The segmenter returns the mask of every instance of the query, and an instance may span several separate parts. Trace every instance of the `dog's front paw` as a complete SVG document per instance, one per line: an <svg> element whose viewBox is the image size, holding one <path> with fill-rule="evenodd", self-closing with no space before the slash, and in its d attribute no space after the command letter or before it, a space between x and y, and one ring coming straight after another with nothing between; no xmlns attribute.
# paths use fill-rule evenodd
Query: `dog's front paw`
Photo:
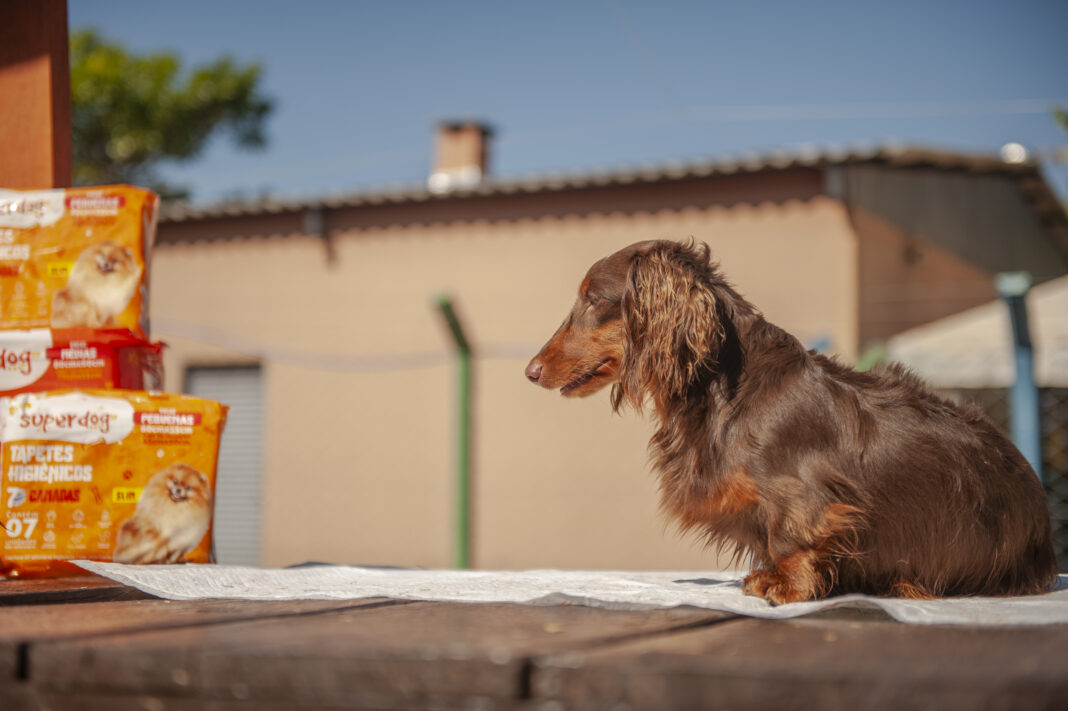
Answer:
<svg viewBox="0 0 1068 711"><path fill-rule="evenodd" d="M805 600L813 598L811 593L800 589L786 576L777 570L755 570L743 579L741 589L746 594L763 598L772 605L776 605Z"/></svg>
<svg viewBox="0 0 1068 711"><path fill-rule="evenodd" d="M770 582L770 575L768 571L760 570L754 570L742 580L741 587L743 594L764 598L766 590Z"/></svg>

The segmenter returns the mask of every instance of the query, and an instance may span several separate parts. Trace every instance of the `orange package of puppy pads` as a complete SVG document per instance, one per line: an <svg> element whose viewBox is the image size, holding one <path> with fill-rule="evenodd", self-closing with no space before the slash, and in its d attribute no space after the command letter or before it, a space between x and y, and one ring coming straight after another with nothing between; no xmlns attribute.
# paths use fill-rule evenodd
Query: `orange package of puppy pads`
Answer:
<svg viewBox="0 0 1068 711"><path fill-rule="evenodd" d="M148 340L148 265L150 249L155 236L159 199L153 192L129 186L110 186L33 191L0 190L0 329L126 328L142 339Z"/></svg>
<svg viewBox="0 0 1068 711"><path fill-rule="evenodd" d="M208 400L181 395L118 390L73 390L23 394L0 398L0 564L0 575L15 577L53 576L83 572L68 561L82 559L137 563L212 562L212 526L218 450L228 408Z"/></svg>
<svg viewBox="0 0 1068 711"><path fill-rule="evenodd" d="M132 336L128 330L67 330L31 329L0 331L0 396L57 389L100 389L159 390L163 384L162 344L145 342Z"/></svg>

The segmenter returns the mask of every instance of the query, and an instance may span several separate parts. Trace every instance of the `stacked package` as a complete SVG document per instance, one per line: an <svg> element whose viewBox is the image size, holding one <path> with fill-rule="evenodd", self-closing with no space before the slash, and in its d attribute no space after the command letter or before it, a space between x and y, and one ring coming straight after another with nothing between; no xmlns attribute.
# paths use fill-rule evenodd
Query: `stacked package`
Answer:
<svg viewBox="0 0 1068 711"><path fill-rule="evenodd" d="M148 314L148 268L159 202L156 194L126 185L61 190L0 192L0 527L0 576L54 575L79 572L69 560L84 559L142 563L211 562L211 530L218 448L227 408L203 399L157 392L163 383L162 345L150 341Z"/></svg>

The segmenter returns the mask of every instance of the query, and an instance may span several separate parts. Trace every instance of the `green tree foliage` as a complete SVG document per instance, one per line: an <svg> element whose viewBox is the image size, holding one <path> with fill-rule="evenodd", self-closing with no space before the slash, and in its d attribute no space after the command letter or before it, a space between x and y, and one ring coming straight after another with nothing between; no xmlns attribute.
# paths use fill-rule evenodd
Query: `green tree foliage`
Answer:
<svg viewBox="0 0 1068 711"><path fill-rule="evenodd" d="M104 40L92 29L73 32L70 39L74 182L79 185L129 183L152 188L165 197L187 197L187 189L165 184L156 173L159 163L166 161L184 162L196 157L216 132L228 133L237 145L252 149L261 148L267 144L263 126L273 104L260 91L261 68L258 64L240 65L227 56L183 74L179 58L172 53L133 54L120 45Z"/></svg>

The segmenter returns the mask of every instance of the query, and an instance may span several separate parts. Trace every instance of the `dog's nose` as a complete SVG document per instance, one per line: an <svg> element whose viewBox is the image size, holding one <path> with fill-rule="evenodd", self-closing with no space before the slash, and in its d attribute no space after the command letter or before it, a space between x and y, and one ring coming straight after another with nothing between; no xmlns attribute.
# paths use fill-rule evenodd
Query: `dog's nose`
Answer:
<svg viewBox="0 0 1068 711"><path fill-rule="evenodd" d="M525 373L527 378L533 383L538 383L542 374L543 366L542 362L536 357L530 361L530 362L526 368Z"/></svg>

